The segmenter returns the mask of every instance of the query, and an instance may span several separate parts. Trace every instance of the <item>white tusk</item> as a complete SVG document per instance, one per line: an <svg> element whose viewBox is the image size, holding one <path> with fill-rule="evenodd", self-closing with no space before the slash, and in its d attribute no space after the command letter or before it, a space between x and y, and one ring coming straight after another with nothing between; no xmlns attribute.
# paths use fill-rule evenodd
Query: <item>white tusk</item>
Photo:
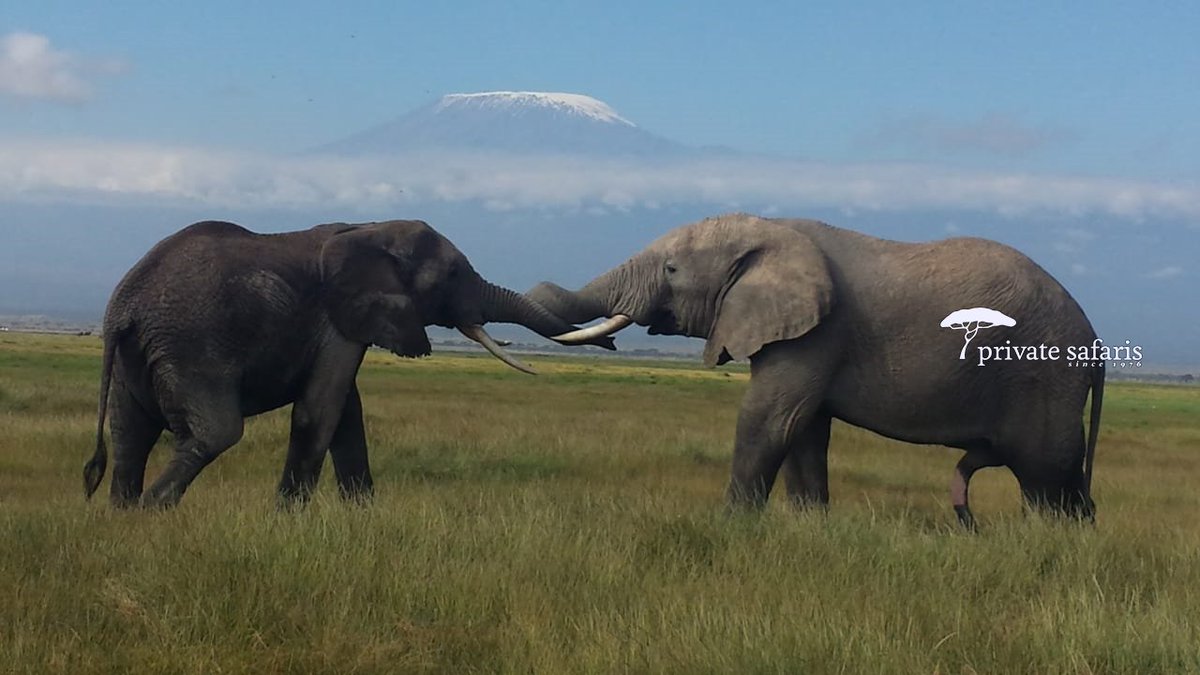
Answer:
<svg viewBox="0 0 1200 675"><path fill-rule="evenodd" d="M484 329L481 325L474 324L463 327L459 325L458 330L465 336L481 345L495 357L511 367L527 374L536 375L536 371L516 359L503 350L500 346Z"/></svg>
<svg viewBox="0 0 1200 675"><path fill-rule="evenodd" d="M628 315L618 314L595 326L580 329L552 337L553 340L564 343L580 343L598 337L605 337L617 332L634 323Z"/></svg>

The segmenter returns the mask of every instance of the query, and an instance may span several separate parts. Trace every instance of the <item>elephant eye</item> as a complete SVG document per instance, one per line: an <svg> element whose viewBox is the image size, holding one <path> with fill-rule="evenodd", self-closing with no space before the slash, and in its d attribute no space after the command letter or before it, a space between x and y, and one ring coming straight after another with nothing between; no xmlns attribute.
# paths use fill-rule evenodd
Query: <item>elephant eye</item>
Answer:
<svg viewBox="0 0 1200 675"><path fill-rule="evenodd" d="M665 269L668 274L674 274L677 270L676 266L670 262L665 263Z"/></svg>

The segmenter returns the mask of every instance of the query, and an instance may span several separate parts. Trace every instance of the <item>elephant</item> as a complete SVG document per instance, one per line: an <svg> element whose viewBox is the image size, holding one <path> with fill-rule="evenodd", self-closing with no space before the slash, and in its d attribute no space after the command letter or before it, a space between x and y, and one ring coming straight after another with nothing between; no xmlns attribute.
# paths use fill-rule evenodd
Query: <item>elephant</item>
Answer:
<svg viewBox="0 0 1200 675"><path fill-rule="evenodd" d="M958 520L969 528L975 523L967 501L971 475L982 467L1007 466L1017 477L1025 502L1036 509L1095 521L1090 486L1103 394L1103 361L1039 360L986 361L969 358L959 348L965 336L941 326L956 309L994 310L1014 318L999 329L986 320L961 324L980 349L1017 345L1057 345L1060 350L1100 343L1085 313L1061 284L1025 255L996 241L959 237L921 244L886 240L812 220L764 218L745 214L728 214L677 228L574 292L544 281L525 295L569 323L584 324L602 316L608 321L556 338L566 344L608 336L632 324L649 327L648 333L705 338L703 361L709 368L734 359L749 359L751 378L739 412L727 499L733 506L762 507L781 469L789 498L798 505L827 509L829 499L827 457L832 418L894 439L966 450L952 475L951 496ZM1092 400L1086 440L1081 417L1090 388Z"/></svg>
<svg viewBox="0 0 1200 675"><path fill-rule="evenodd" d="M373 490L356 375L368 346L375 344L402 357L421 357L432 351L425 326L455 327L513 368L533 372L509 354L482 328L487 321L518 323L548 337L575 329L514 291L488 283L453 244L422 220L396 220L361 224L332 223L280 234L258 234L230 222L206 221L193 224L159 242L121 279L108 304L103 323L103 356L95 453L83 469L85 494L90 498L104 476L107 460L104 430L106 414L110 414L114 456L111 501L116 506L174 507L201 470L242 437L244 419L292 403L289 448L278 492L280 505L305 502L316 484L327 449L331 454L340 495L349 500L369 499ZM143 496L147 456L165 428L173 432L175 451L162 473ZM609 337L592 343L612 349Z"/></svg>

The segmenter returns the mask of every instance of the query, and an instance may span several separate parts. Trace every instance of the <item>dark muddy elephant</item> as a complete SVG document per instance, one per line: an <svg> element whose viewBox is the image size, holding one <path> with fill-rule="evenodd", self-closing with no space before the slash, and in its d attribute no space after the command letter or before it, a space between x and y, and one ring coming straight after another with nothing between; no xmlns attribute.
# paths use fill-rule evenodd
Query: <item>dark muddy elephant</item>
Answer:
<svg viewBox="0 0 1200 675"><path fill-rule="evenodd" d="M360 397L354 380L368 345L375 344L405 358L430 354L426 325L453 326L514 368L529 370L502 350L481 327L486 321L518 323L548 337L574 328L516 293L486 282L452 243L422 221L392 221L359 225L329 224L302 231L264 236L227 222L200 222L160 242L125 275L109 302L103 326L104 347L96 451L84 470L85 492L90 498L104 475L107 458L104 436L105 413L110 411L114 458L111 498L115 505L173 506L204 467L241 438L244 418L292 403L290 443L278 492L283 503L305 498L315 486L327 450L331 453L339 489L345 498L363 498L372 492ZM165 428L174 433L175 453L157 481L142 496L147 455Z"/></svg>
<svg viewBox="0 0 1200 675"><path fill-rule="evenodd" d="M1067 347L1093 345L1096 335L1080 307L1058 282L1024 255L996 242L968 237L928 243L903 243L876 238L809 220L766 219L741 214L714 218L676 229L575 293L545 282L526 295L572 324L610 316L607 322L558 338L567 342L606 336L635 322L653 333L705 338L704 362L711 367L733 359L750 359L752 376L739 416L728 497L735 504L763 505L781 467L789 496L799 504L828 504L827 453L831 420L835 418L902 441L950 446L967 451L955 471L951 495L960 520L972 524L966 487L978 468L1005 465L1014 472L1028 503L1091 519L1090 477L1102 402L1103 362L1065 360ZM1058 345L1060 360L976 362L975 348L1009 345ZM941 325L957 310L994 310L1014 319L1011 326L980 320ZM1090 430L1085 439L1081 414L1091 388ZM970 359L962 349L965 335L972 338Z"/></svg>

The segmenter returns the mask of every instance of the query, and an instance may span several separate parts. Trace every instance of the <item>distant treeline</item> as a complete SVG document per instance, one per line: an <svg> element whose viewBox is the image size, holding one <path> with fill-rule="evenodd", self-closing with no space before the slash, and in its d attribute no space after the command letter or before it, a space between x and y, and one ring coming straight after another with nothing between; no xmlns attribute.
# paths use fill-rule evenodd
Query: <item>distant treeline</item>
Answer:
<svg viewBox="0 0 1200 675"><path fill-rule="evenodd" d="M504 347L510 351L521 353L548 354L562 354L579 355L585 352L587 356L625 358L645 358L669 360L700 360L700 353L664 351L652 348L638 348L634 349L622 348L617 351L607 351L596 349L589 349L584 352L578 346L566 346L553 343L539 344L516 342ZM432 341L435 346L458 351L483 351L477 344L463 340L446 339Z"/></svg>
<svg viewBox="0 0 1200 675"><path fill-rule="evenodd" d="M1132 372L1125 370L1114 370L1110 368L1106 374L1106 380L1147 382L1169 384L1196 385L1200 380L1194 375L1190 373L1178 374Z"/></svg>

